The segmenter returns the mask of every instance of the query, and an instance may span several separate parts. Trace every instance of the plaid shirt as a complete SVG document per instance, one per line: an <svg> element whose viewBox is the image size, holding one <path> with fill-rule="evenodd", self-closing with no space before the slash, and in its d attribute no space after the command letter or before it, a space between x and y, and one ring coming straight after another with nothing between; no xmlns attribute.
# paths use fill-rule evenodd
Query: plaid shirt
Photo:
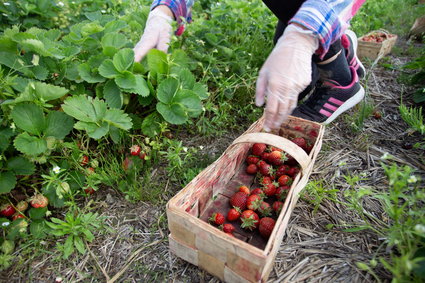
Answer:
<svg viewBox="0 0 425 283"><path fill-rule="evenodd" d="M365 0L306 0L298 11L288 23L297 23L312 31L319 37L319 49L315 52L319 55L324 56L328 50L330 45L341 36L348 27L351 19L356 13ZM159 5L166 5L172 10L176 19L180 26L184 24L183 20L190 22L192 17L190 11L195 0L154 0L150 9L152 9Z"/></svg>

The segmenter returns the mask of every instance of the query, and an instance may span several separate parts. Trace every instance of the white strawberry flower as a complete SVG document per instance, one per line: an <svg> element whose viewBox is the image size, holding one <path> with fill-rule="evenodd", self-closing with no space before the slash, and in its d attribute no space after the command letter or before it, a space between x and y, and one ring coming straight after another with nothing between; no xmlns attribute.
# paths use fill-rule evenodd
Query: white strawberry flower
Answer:
<svg viewBox="0 0 425 283"><path fill-rule="evenodd" d="M10 222L3 222L2 225L4 227L6 227L10 225Z"/></svg>
<svg viewBox="0 0 425 283"><path fill-rule="evenodd" d="M58 166L54 166L53 169L52 169L55 174L58 174L60 172L61 168Z"/></svg>

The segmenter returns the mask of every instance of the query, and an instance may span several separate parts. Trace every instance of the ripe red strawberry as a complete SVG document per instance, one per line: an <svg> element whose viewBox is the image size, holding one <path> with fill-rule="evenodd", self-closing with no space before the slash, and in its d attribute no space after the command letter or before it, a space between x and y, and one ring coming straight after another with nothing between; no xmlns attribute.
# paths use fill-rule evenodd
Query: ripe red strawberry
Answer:
<svg viewBox="0 0 425 283"><path fill-rule="evenodd" d="M140 152L139 154L139 158L143 160L145 160L147 156L148 155L144 152Z"/></svg>
<svg viewBox="0 0 425 283"><path fill-rule="evenodd" d="M259 183L263 186L265 186L272 183L273 182L270 176L264 176L260 178Z"/></svg>
<svg viewBox="0 0 425 283"><path fill-rule="evenodd" d="M287 174L293 178L295 178L295 177L299 172L300 171L299 167L291 167L288 171L287 173L289 173Z"/></svg>
<svg viewBox="0 0 425 283"><path fill-rule="evenodd" d="M260 195L260 196L264 194L263 190L261 188L257 188L251 191L251 195Z"/></svg>
<svg viewBox="0 0 425 283"><path fill-rule="evenodd" d="M283 164L287 159L286 154L280 151L272 151L270 154L268 159L270 163L276 166L279 166Z"/></svg>
<svg viewBox="0 0 425 283"><path fill-rule="evenodd" d="M285 185L286 186L281 186L276 189L276 194L275 194L278 200L282 201L285 200L287 194L289 189L290 189L290 187Z"/></svg>
<svg viewBox="0 0 425 283"><path fill-rule="evenodd" d="M228 223L226 223L225 225L224 223L222 230L226 233L233 233L235 229L235 228L232 224Z"/></svg>
<svg viewBox="0 0 425 283"><path fill-rule="evenodd" d="M278 178L278 182L280 186L289 185L292 183L292 178L287 175L283 175Z"/></svg>
<svg viewBox="0 0 425 283"><path fill-rule="evenodd" d="M270 216L272 209L270 205L271 204L267 204L269 203L262 201L264 202L261 202L259 209L258 207L258 211L263 217L266 216Z"/></svg>
<svg viewBox="0 0 425 283"><path fill-rule="evenodd" d="M272 146L270 148L271 153L273 151L278 151L282 152L283 150L279 148Z"/></svg>
<svg viewBox="0 0 425 283"><path fill-rule="evenodd" d="M241 210L237 207L233 208L232 208L228 211L227 216L227 220L230 221L234 221L238 219L239 219L239 218L241 214Z"/></svg>
<svg viewBox="0 0 425 283"><path fill-rule="evenodd" d="M48 200L44 195L40 194L35 194L31 199L30 204L35 208L43 208L47 206L48 204Z"/></svg>
<svg viewBox="0 0 425 283"><path fill-rule="evenodd" d="M251 230L251 231L258 227L259 223L259 216L252 210L246 210L242 212L241 217L241 226L242 228Z"/></svg>
<svg viewBox="0 0 425 283"><path fill-rule="evenodd" d="M0 208L0 215L7 217L11 217L16 211L14 207L10 204L3 204Z"/></svg>
<svg viewBox="0 0 425 283"><path fill-rule="evenodd" d="M293 158L295 157L293 157L289 154L287 154L287 158L288 158L286 162L285 163L290 166L293 166L297 164L297 161Z"/></svg>
<svg viewBox="0 0 425 283"><path fill-rule="evenodd" d="M300 147L305 150L305 149L307 145L306 140L304 138L300 137L295 137L297 138L292 138L294 139L290 140Z"/></svg>
<svg viewBox="0 0 425 283"><path fill-rule="evenodd" d="M274 170L272 166L270 164L266 163L262 163L261 167L260 165L259 168L259 172L264 176L270 176L274 174Z"/></svg>
<svg viewBox="0 0 425 283"><path fill-rule="evenodd" d="M90 188L89 186L84 189L84 190L86 194L91 195L95 193L95 191L91 186Z"/></svg>
<svg viewBox="0 0 425 283"><path fill-rule="evenodd" d="M259 220L259 231L261 235L265 238L269 238L272 232L276 222L275 221L275 220L269 217L265 217Z"/></svg>
<svg viewBox="0 0 425 283"><path fill-rule="evenodd" d="M95 173L95 169L92 167L90 167L86 169L87 174L90 175L94 174Z"/></svg>
<svg viewBox="0 0 425 283"><path fill-rule="evenodd" d="M253 194L248 197L246 204L247 208L251 210L256 210L260 207L262 200L261 196L256 194Z"/></svg>
<svg viewBox="0 0 425 283"><path fill-rule="evenodd" d="M134 145L130 147L130 151L131 155L136 156L138 156L140 153L141 149L139 145Z"/></svg>
<svg viewBox="0 0 425 283"><path fill-rule="evenodd" d="M277 215L279 215L283 207L283 204L285 204L281 201L275 201L272 205L272 209L274 210Z"/></svg>
<svg viewBox="0 0 425 283"><path fill-rule="evenodd" d="M15 220L21 218L25 218L25 217L22 213L18 212L14 213L12 216L12 220Z"/></svg>
<svg viewBox="0 0 425 283"><path fill-rule="evenodd" d="M264 151L261 155L261 160L268 162L269 161L270 153L266 151Z"/></svg>
<svg viewBox="0 0 425 283"><path fill-rule="evenodd" d="M261 156L261 154L265 151L267 147L266 144L262 143L255 143L252 147L252 154L254 155Z"/></svg>
<svg viewBox="0 0 425 283"><path fill-rule="evenodd" d="M247 193L245 194L250 195L250 190L247 186L243 185L239 187L238 190L240 192Z"/></svg>
<svg viewBox="0 0 425 283"><path fill-rule="evenodd" d="M241 210L244 210L246 207L247 203L248 195L242 192L237 192L231 197L230 201L230 205L233 207L237 207Z"/></svg>
<svg viewBox="0 0 425 283"><path fill-rule="evenodd" d="M88 164L89 163L89 159L87 155L83 155L80 160L81 167L82 166L84 166Z"/></svg>
<svg viewBox="0 0 425 283"><path fill-rule="evenodd" d="M283 175L287 174L287 173L290 168L288 165L284 164L284 165L279 166L275 173L276 177L278 178Z"/></svg>
<svg viewBox="0 0 425 283"><path fill-rule="evenodd" d="M305 150L307 154L309 154L313 148L314 146L314 144L312 143L307 143L307 146Z"/></svg>
<svg viewBox="0 0 425 283"><path fill-rule="evenodd" d="M258 163L259 160L260 162L260 158L257 156L253 155L249 155L246 159L247 164L254 164Z"/></svg>
<svg viewBox="0 0 425 283"><path fill-rule="evenodd" d="M314 138L318 136L318 134L316 130L312 130L309 132L309 136L311 137L315 137Z"/></svg>
<svg viewBox="0 0 425 283"><path fill-rule="evenodd" d="M217 225L221 225L225 222L225 218L221 213L217 212L213 213L209 219L209 221Z"/></svg>
<svg viewBox="0 0 425 283"><path fill-rule="evenodd" d="M276 187L277 189L276 183L272 183L270 184L269 184L265 186L264 186L263 190L265 195L269 197L271 197L275 195L276 193Z"/></svg>
<svg viewBox="0 0 425 283"><path fill-rule="evenodd" d="M255 175L258 171L258 168L256 164L249 164L246 169L246 173L251 175Z"/></svg>
<svg viewBox="0 0 425 283"><path fill-rule="evenodd" d="M296 126L295 125L294 130L301 132L303 132L303 130L301 126Z"/></svg>

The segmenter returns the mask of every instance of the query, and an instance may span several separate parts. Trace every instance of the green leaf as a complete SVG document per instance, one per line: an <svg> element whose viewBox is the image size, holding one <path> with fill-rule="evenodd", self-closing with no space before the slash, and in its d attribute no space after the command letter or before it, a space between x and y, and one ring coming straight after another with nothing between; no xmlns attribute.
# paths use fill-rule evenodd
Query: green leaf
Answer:
<svg viewBox="0 0 425 283"><path fill-rule="evenodd" d="M190 66L190 59L184 51L180 49L175 49L171 54L171 61L179 66L183 68L189 68Z"/></svg>
<svg viewBox="0 0 425 283"><path fill-rule="evenodd" d="M105 78L98 74L91 71L91 66L87 63L83 63L78 66L78 72L82 79L89 83L93 83L104 82L105 80Z"/></svg>
<svg viewBox="0 0 425 283"><path fill-rule="evenodd" d="M99 70L100 75L107 78L114 78L118 76L120 74L115 67L112 60L110 59L105 59L99 67L98 72Z"/></svg>
<svg viewBox="0 0 425 283"><path fill-rule="evenodd" d="M188 118L186 113L182 105L178 104L165 104L161 102L159 102L156 107L157 110L163 117L168 123L177 125L182 124L186 122Z"/></svg>
<svg viewBox="0 0 425 283"><path fill-rule="evenodd" d="M195 82L195 78L193 74L188 69L184 68L182 70L181 68L177 74L177 76L180 82L181 82L182 88L190 90L193 88Z"/></svg>
<svg viewBox="0 0 425 283"><path fill-rule="evenodd" d="M93 241L95 237L94 236L91 232L90 230L86 229L84 229L83 232L86 237L86 239L90 242L92 242ZM93 223L95 223L94 221Z"/></svg>
<svg viewBox="0 0 425 283"><path fill-rule="evenodd" d="M195 83L192 89L192 91L193 91L198 95L201 100L204 100L208 98L208 92L206 86L200 83L196 82Z"/></svg>
<svg viewBox="0 0 425 283"><path fill-rule="evenodd" d="M116 84L121 88L126 89L134 89L137 85L136 77L135 75L128 71L124 71L124 72L117 76L115 79Z"/></svg>
<svg viewBox="0 0 425 283"><path fill-rule="evenodd" d="M27 70L29 69L23 64L25 64L23 60L15 54L7 52L0 52L0 64L2 64L12 69L22 71L26 69Z"/></svg>
<svg viewBox="0 0 425 283"><path fill-rule="evenodd" d="M123 96L120 89L115 83L112 79L105 84L103 91L104 96L105 100L109 107L114 108L120 109L122 107L123 103Z"/></svg>
<svg viewBox="0 0 425 283"><path fill-rule="evenodd" d="M31 68L31 70L33 73L35 78L39 80L43 80L47 79L49 72L47 69L42 66L38 65Z"/></svg>
<svg viewBox="0 0 425 283"><path fill-rule="evenodd" d="M63 254L64 259L67 259L74 251L74 245L73 241L74 241L72 233L71 235L69 235L64 244L64 256Z"/></svg>
<svg viewBox="0 0 425 283"><path fill-rule="evenodd" d="M121 140L120 131L119 129L113 126L110 126L109 129L109 135L112 140L115 144L119 144Z"/></svg>
<svg viewBox="0 0 425 283"><path fill-rule="evenodd" d="M64 102L62 108L66 114L71 116L80 121L86 122L90 122L94 123L101 120L104 116L106 112L107 108L106 103L98 98L93 99L92 97L88 97L81 95L80 96L68 97Z"/></svg>
<svg viewBox="0 0 425 283"><path fill-rule="evenodd" d="M75 123L74 128L75 128L79 130L85 130L89 136L90 137L94 139L99 139L106 135L108 133L109 129L109 124L106 122L102 122L100 125L93 123L80 122L82 121Z"/></svg>
<svg viewBox="0 0 425 283"><path fill-rule="evenodd" d="M131 119L124 111L117 109L109 109L106 113L105 118L104 116L104 121L108 122L111 125L116 127L120 129L127 130L131 129L132 125Z"/></svg>
<svg viewBox="0 0 425 283"><path fill-rule="evenodd" d="M149 88L145 79L140 75L135 75L136 79L136 87L130 91L132 91L132 92L140 95L144 97L145 97L149 96L150 92Z"/></svg>
<svg viewBox="0 0 425 283"><path fill-rule="evenodd" d="M127 39L123 34L119 33L107 33L102 37L101 42L101 44L103 48L108 47L113 47L119 49L126 45L127 43Z"/></svg>
<svg viewBox="0 0 425 283"><path fill-rule="evenodd" d="M160 83L157 90L157 99L163 103L168 104L172 102L175 95L179 86L179 82L174 78L167 78Z"/></svg>
<svg viewBox="0 0 425 283"><path fill-rule="evenodd" d="M157 74L166 74L168 71L167 54L162 51L156 49L152 49L148 52L147 56L147 60L149 69L153 74L153 76L157 76Z"/></svg>
<svg viewBox="0 0 425 283"><path fill-rule="evenodd" d="M11 115L13 120L16 125L23 130L36 135L40 135L45 128L45 119L43 114L43 110L38 106L32 103L22 103L15 106L12 111Z"/></svg>
<svg viewBox="0 0 425 283"><path fill-rule="evenodd" d="M125 21L121 20L115 20L108 23L104 26L105 28L104 33L106 34L114 32L117 32L127 27L127 23Z"/></svg>
<svg viewBox="0 0 425 283"><path fill-rule="evenodd" d="M41 55L44 56L48 57L53 56L53 54L47 50L43 42L37 39L25 39L27 40L22 40L21 43L20 42L22 48L27 51L27 52L32 51Z"/></svg>
<svg viewBox="0 0 425 283"><path fill-rule="evenodd" d="M96 22L90 22L81 27L81 32L82 36L86 37L93 34L103 31L104 29L101 25Z"/></svg>
<svg viewBox="0 0 425 283"><path fill-rule="evenodd" d="M197 94L190 90L182 89L184 90L179 90L175 96L173 101L179 103L183 104L189 111L200 111L202 110L202 106L201 101L197 95Z"/></svg>
<svg viewBox="0 0 425 283"><path fill-rule="evenodd" d="M9 128L4 128L6 129L0 129L0 152L4 151L5 150L9 147L10 143L10 138L14 136L13 130Z"/></svg>
<svg viewBox="0 0 425 283"><path fill-rule="evenodd" d="M83 240L80 237L76 236L74 238L74 245L78 251L79 252L82 254L86 254L84 253L86 252Z"/></svg>
<svg viewBox="0 0 425 283"><path fill-rule="evenodd" d="M74 123L73 119L71 117L64 113L59 111L51 111L47 116L46 122L47 126L46 130L45 131L45 136L47 137L52 136L56 138L61 140L63 139L69 134L73 127Z"/></svg>
<svg viewBox="0 0 425 283"><path fill-rule="evenodd" d="M16 149L25 154L32 156L38 155L46 151L47 149L47 144L45 140L40 138L31 136L26 132L24 132L16 137L14 141L14 145Z"/></svg>
<svg viewBox="0 0 425 283"><path fill-rule="evenodd" d="M58 99L62 97L67 94L69 90L65 88L53 85L40 82L33 82L35 83L30 83L31 87L34 89L36 97L38 97L42 102Z"/></svg>
<svg viewBox="0 0 425 283"><path fill-rule="evenodd" d="M29 209L28 214L30 218L36 220L40 220L44 218L48 209L47 207L39 208L35 208L33 207Z"/></svg>
<svg viewBox="0 0 425 283"><path fill-rule="evenodd" d="M143 121L141 127L142 133L150 137L154 137L161 133L161 124L162 120L158 114L159 113L154 112L146 117Z"/></svg>
<svg viewBox="0 0 425 283"><path fill-rule="evenodd" d="M45 221L37 221L32 220L30 226L30 234L36 238L40 239L45 237L46 233L49 229L45 223Z"/></svg>
<svg viewBox="0 0 425 283"><path fill-rule="evenodd" d="M134 61L134 52L132 49L128 48L124 48L119 51L114 55L113 59L113 63L115 67L119 72L123 72L129 69L132 65Z"/></svg>
<svg viewBox="0 0 425 283"><path fill-rule="evenodd" d="M7 164L7 168L11 170L17 175L30 175L34 173L35 172L35 168L34 164L27 159L23 157L19 156L12 158L8 160Z"/></svg>
<svg viewBox="0 0 425 283"><path fill-rule="evenodd" d="M13 172L5 171L7 172L0 172L0 194L9 193L15 186L17 182L15 174L11 173Z"/></svg>

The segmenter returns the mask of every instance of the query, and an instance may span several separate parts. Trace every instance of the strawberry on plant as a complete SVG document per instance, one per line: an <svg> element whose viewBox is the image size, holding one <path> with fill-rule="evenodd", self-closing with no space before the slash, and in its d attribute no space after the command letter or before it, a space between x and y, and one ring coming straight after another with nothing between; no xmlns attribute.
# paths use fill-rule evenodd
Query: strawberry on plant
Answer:
<svg viewBox="0 0 425 283"><path fill-rule="evenodd" d="M90 175L94 174L95 173L95 169L92 167L90 167L86 169L87 174Z"/></svg>
<svg viewBox="0 0 425 283"><path fill-rule="evenodd" d="M246 169L246 173L251 175L255 175L258 171L258 168L256 164L249 164Z"/></svg>
<svg viewBox="0 0 425 283"><path fill-rule="evenodd" d="M228 223L227 223L223 225L222 230L226 233L233 233L235 229L235 228L232 224Z"/></svg>
<svg viewBox="0 0 425 283"><path fill-rule="evenodd" d="M213 213L209 219L209 221L217 225L221 225L225 222L225 218L221 213L217 212Z"/></svg>
<svg viewBox="0 0 425 283"><path fill-rule="evenodd" d="M238 220L241 214L241 209L240 211L239 207L235 207L233 208L232 208L228 211L227 216L227 220L232 222L233 221L237 220L237 218Z"/></svg>
<svg viewBox="0 0 425 283"><path fill-rule="evenodd" d="M12 220L15 220L19 218L25 218L25 217L22 213L18 212L14 213L12 216Z"/></svg>
<svg viewBox="0 0 425 283"><path fill-rule="evenodd" d="M83 155L80 160L81 167L82 166L84 166L88 164L89 162L89 157L87 155Z"/></svg>
<svg viewBox="0 0 425 283"><path fill-rule="evenodd" d="M260 207L262 200L261 196L256 194L253 194L248 197L246 204L247 208L251 210L256 210Z"/></svg>
<svg viewBox="0 0 425 283"><path fill-rule="evenodd" d="M243 185L239 187L238 190L238 191L246 193L248 195L250 194L250 190L247 186Z"/></svg>
<svg viewBox="0 0 425 283"><path fill-rule="evenodd" d="M277 215L279 215L283 207L284 203L280 201L275 201L272 205L272 209L274 210Z"/></svg>
<svg viewBox="0 0 425 283"><path fill-rule="evenodd" d="M95 190L91 187L89 186L84 189L84 190L86 194L91 195L95 193Z"/></svg>
<svg viewBox="0 0 425 283"><path fill-rule="evenodd" d="M230 199L230 205L233 207L237 207L241 210L244 210L246 207L248 196L248 195L242 192L236 192Z"/></svg>
<svg viewBox="0 0 425 283"><path fill-rule="evenodd" d="M130 147L130 151L131 155L136 156L138 156L140 153L141 149L139 145L134 145Z"/></svg>
<svg viewBox="0 0 425 283"><path fill-rule="evenodd" d="M292 178L287 175L283 175L278 178L278 182L280 186L289 185L292 183Z"/></svg>
<svg viewBox="0 0 425 283"><path fill-rule="evenodd" d="M28 203L25 201L20 201L16 206L16 210L20 212L24 212L28 207Z"/></svg>
<svg viewBox="0 0 425 283"><path fill-rule="evenodd" d="M35 194L31 199L30 203L32 207L37 208L43 208L47 206L48 204L48 200L44 195L40 194Z"/></svg>
<svg viewBox="0 0 425 283"><path fill-rule="evenodd" d="M139 158L143 160L145 160L147 156L148 155L144 152L140 152L139 154Z"/></svg>
<svg viewBox="0 0 425 283"><path fill-rule="evenodd" d="M265 238L269 238L272 232L276 222L275 220L269 217L263 217L265 218L261 218L259 222L259 231L261 235Z"/></svg>
<svg viewBox="0 0 425 283"><path fill-rule="evenodd" d="M247 210L243 211L240 218L242 223L241 222L241 227L245 229L253 230L258 227L259 223L259 216L252 210Z"/></svg>
<svg viewBox="0 0 425 283"><path fill-rule="evenodd" d="M253 155L249 155L246 159L247 164L254 164L259 163L257 162L261 159L257 156Z"/></svg>
<svg viewBox="0 0 425 283"><path fill-rule="evenodd" d="M262 153L266 150L267 146L266 144L262 143L255 143L252 147L252 154L257 156L261 156Z"/></svg>
<svg viewBox="0 0 425 283"><path fill-rule="evenodd" d="M3 204L0 208L0 214L3 216L7 217L11 217L16 211L14 207L10 204Z"/></svg>

